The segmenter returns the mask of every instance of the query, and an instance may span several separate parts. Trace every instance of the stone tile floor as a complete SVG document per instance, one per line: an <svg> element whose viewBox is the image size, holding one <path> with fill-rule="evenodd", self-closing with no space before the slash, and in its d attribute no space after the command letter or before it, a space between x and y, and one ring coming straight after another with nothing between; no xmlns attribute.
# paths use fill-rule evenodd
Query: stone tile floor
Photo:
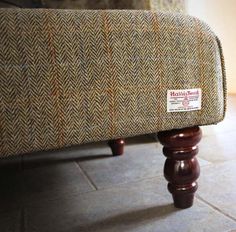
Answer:
<svg viewBox="0 0 236 232"><path fill-rule="evenodd" d="M199 189L197 193L194 206L190 209L180 210L174 208L171 197L166 188L166 182L163 177L162 172L165 159L161 152L162 146L155 141L154 137L149 135L126 139L125 155L121 157L112 157L111 152L105 142L83 145L58 151L42 152L0 161L0 232L82 232L89 231L94 232L98 231L105 232L113 231L157 232L236 232L236 151L235 147L236 139L236 95L229 98L229 107L225 121L215 126L202 127L204 136L200 144L200 151L198 156L201 167L201 176L199 180Z"/></svg>

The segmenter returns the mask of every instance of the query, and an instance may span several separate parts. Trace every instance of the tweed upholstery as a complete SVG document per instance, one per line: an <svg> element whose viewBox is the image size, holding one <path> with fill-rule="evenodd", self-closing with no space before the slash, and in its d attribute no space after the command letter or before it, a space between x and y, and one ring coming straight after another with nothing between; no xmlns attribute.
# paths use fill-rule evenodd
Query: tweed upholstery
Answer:
<svg viewBox="0 0 236 232"><path fill-rule="evenodd" d="M1 157L40 150L58 148L83 143L149 133L176 128L217 123L223 119L225 110L225 78L222 51L218 40L213 32L203 23L197 19L179 14L144 11L106 11L22 9L5 9L0 11L0 123L0 153ZM168 89L190 89L193 88L202 88L202 109L197 111L168 113L166 107L166 95Z"/></svg>

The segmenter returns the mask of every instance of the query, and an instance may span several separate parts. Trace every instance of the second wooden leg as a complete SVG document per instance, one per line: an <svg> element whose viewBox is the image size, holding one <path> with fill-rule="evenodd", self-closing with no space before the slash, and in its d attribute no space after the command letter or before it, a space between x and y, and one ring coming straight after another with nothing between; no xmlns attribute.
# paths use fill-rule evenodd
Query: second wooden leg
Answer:
<svg viewBox="0 0 236 232"><path fill-rule="evenodd" d="M114 156L118 156L123 154L124 152L124 147L125 143L124 139L119 138L121 139L111 140L109 141L108 144L110 147L112 151L113 155Z"/></svg>

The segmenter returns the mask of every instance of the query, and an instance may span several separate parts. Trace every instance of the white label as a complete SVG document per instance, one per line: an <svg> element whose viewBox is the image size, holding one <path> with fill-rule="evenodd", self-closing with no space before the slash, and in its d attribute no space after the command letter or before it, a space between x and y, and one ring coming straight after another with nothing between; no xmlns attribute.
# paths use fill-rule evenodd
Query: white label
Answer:
<svg viewBox="0 0 236 232"><path fill-rule="evenodd" d="M200 110L201 108L201 89L199 88L195 88L197 89L188 89L172 90L168 90L167 93L167 112L182 112L189 111Z"/></svg>

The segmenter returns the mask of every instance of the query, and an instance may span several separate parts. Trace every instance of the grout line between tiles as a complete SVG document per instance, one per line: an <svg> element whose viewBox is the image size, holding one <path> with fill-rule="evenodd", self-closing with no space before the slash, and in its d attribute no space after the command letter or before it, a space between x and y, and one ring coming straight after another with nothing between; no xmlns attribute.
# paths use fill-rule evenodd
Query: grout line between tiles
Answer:
<svg viewBox="0 0 236 232"><path fill-rule="evenodd" d="M227 213L224 212L220 209L214 205L205 200L201 197L198 195L194 196L199 200L201 201L215 210L220 213L229 218L235 222L236 222L236 218Z"/></svg>
<svg viewBox="0 0 236 232"><path fill-rule="evenodd" d="M97 187L97 190L100 191L111 189L122 187L126 187L126 186L131 184L131 185L136 183L146 181L150 181L157 178L159 179L162 178L162 175L160 174L155 176L143 178L142 179L138 179L131 181L127 182L123 182L109 185L102 187ZM81 194L83 194L82 192Z"/></svg>
<svg viewBox="0 0 236 232"><path fill-rule="evenodd" d="M115 188L124 186L125 187L126 185L133 184L140 182L146 181L150 181L157 178L157 179L161 179L163 175L164 174L157 174L157 175L144 178L137 179L126 182L122 182L114 184L108 185L101 187L97 187L97 186L86 172L79 164L75 161L76 164L81 171L84 176L88 181L90 184L94 189L94 190L101 191L109 189L113 189ZM87 192L83 193L79 193L82 194L86 194ZM94 191L90 191L88 192L92 192Z"/></svg>
<svg viewBox="0 0 236 232"><path fill-rule="evenodd" d="M80 166L78 162L74 161L76 165L80 170L82 174L87 180L90 185L94 190L98 190L98 188L91 178L90 177L85 170L83 170L81 166Z"/></svg>

